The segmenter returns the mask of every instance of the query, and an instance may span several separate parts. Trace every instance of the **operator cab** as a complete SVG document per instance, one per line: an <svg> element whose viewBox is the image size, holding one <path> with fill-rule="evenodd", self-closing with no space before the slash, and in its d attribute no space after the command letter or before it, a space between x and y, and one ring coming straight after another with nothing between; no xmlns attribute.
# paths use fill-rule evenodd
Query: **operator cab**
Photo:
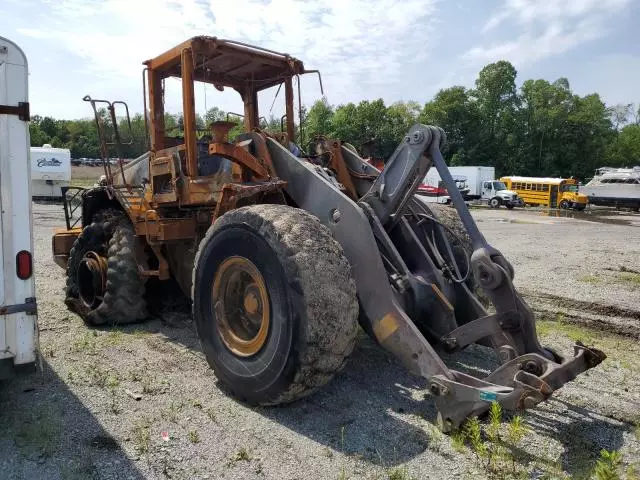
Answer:
<svg viewBox="0 0 640 480"><path fill-rule="evenodd" d="M144 62L150 114L150 177L154 199L158 203L200 204L209 202L210 195L224 183L262 181L272 176L264 164L260 165L259 142L251 132L261 131L258 107L258 94L267 89L284 85L285 113L281 120L282 132L267 134L298 156L301 150L294 142L295 130L293 77L312 72L305 69L301 61L289 55L214 37L197 36L151 60ZM227 121L213 122L207 131L197 131L194 92L194 82L210 84L220 91L230 88L238 92L244 104L243 121L244 134L238 135L233 144L229 142L230 132L237 124ZM171 136L165 123L164 85L166 78L181 78L183 117L183 133ZM238 150L243 149L254 158L247 158L248 163L244 165L237 159L247 157ZM211 186L208 192L203 192L205 183ZM206 183L202 177L208 177L210 181ZM198 176L198 186L193 184ZM145 94L145 112L147 98Z"/></svg>

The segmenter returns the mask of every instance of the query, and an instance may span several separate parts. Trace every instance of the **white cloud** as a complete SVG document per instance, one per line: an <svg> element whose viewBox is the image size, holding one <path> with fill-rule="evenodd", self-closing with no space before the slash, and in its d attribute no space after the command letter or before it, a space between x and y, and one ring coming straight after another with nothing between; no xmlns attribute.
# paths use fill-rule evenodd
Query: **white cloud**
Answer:
<svg viewBox="0 0 640 480"><path fill-rule="evenodd" d="M488 20L483 30L488 31L497 27L507 20L513 20L525 26L529 25L535 22L542 22L577 19L594 16L606 15L619 10L629 4L632 0L505 0L503 7Z"/></svg>
<svg viewBox="0 0 640 480"><path fill-rule="evenodd" d="M83 59L84 66L97 80L86 89L101 87L95 95L109 96L108 86L128 83L137 88L140 82L141 62L158 54L195 35L204 34L244 41L291 54L302 59L307 67L322 70L325 89L330 101L334 103L381 95L387 87L402 81L402 66L406 61L423 58L428 51L430 30L438 0L329 0L318 2L295 0L168 0L46 0L46 12L42 12L48 25L46 30L20 28L20 33L57 44ZM307 103L320 94L315 81L305 80L305 86L312 90L303 95Z"/></svg>
<svg viewBox="0 0 640 480"><path fill-rule="evenodd" d="M587 42L606 36L611 31L607 21L630 5L631 0L505 0L503 6L493 14L483 27L483 33L501 36L503 30L519 32L516 38L476 46L466 51L462 57L476 65L505 58L520 66L530 64L548 57L559 55Z"/></svg>

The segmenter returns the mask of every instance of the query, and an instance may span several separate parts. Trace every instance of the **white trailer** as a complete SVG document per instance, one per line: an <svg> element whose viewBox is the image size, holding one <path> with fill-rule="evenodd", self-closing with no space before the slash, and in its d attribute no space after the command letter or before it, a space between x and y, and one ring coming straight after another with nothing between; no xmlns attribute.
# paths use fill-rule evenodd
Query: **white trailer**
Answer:
<svg viewBox="0 0 640 480"><path fill-rule="evenodd" d="M37 309L32 257L33 247L31 200L31 175L29 161L29 138L28 69L27 60L21 49L11 41L0 37L0 230L0 326L0 379L10 377L18 371L34 371L37 362L38 340Z"/></svg>
<svg viewBox="0 0 640 480"><path fill-rule="evenodd" d="M62 199L62 187L70 185L71 177L71 155L69 149L53 148L48 143L40 147L31 147L30 154L31 160L32 192L33 198L52 199Z"/></svg>

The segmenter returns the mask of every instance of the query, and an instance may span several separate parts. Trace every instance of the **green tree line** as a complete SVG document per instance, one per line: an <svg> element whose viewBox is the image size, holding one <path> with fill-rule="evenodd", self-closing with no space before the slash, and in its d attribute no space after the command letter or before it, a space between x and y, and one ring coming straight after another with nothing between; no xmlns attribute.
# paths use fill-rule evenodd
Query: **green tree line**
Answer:
<svg viewBox="0 0 640 480"><path fill-rule="evenodd" d="M581 96L573 93L566 77L552 82L541 79L524 81L520 87L516 87L517 71L507 60L486 65L479 73L474 88L455 86L440 90L426 105L411 101L386 105L382 99L333 106L324 98L314 103L303 115L303 136L297 140L303 148L316 134L339 138L352 144L365 156L388 158L409 128L416 122L441 126L446 131L448 141L444 153L449 165L486 165L495 167L497 175L512 174L537 176L590 177L595 169L602 166L628 166L640 164L640 109L631 104L607 106L597 93ZM74 158L98 158L100 154L95 122L91 120L58 120L48 117L33 116L30 126L32 146L48 143L55 147L69 148ZM122 121L120 127L123 136L132 143L123 147L123 155L132 159L146 150L144 117L138 113L131 118L131 135ZM197 128L203 130L210 121L226 119L226 113L215 107L196 119ZM169 134L181 135L182 116L166 114L165 120ZM280 130L279 120L271 118L262 126L272 131Z"/></svg>

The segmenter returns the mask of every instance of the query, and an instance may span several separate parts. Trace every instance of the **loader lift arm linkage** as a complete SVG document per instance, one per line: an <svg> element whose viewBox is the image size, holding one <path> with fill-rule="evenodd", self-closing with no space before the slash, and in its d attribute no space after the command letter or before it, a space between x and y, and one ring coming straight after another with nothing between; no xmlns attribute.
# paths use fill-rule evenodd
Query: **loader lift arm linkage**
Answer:
<svg viewBox="0 0 640 480"><path fill-rule="evenodd" d="M409 156L409 161L402 162L404 152L397 151L372 188L372 192L362 199L375 208L381 221L398 219L402 210L431 165L435 166L452 198L453 203L471 239L474 251L471 257L471 267L482 288L495 307L496 314L490 315L485 311L483 316L457 328L440 339L447 349L456 350L489 336L502 363L501 367L483 380L446 368L442 362L433 361L436 354L426 342L421 356L412 355L412 359L429 380L431 393L435 396L439 415L438 421L440 428L446 431L457 427L467 417L487 410L493 400L510 410L529 408L549 397L553 391L582 372L599 364L605 358L603 353L579 344L575 346L575 356L568 360L541 346L537 339L533 314L513 285L513 268L498 250L489 245L474 221L447 167L439 148L445 139L444 132L439 128L420 125L413 128L401 149L417 143L424 149L417 155ZM406 332L415 337L412 331L399 327L399 336ZM398 163L402 163L402 177L396 173ZM384 191L375 190L377 185L383 186ZM413 169L420 174L411 176ZM385 196L384 189L392 192Z"/></svg>
<svg viewBox="0 0 640 480"><path fill-rule="evenodd" d="M446 165L438 147L438 137L445 137L441 129L432 129L435 135L428 152L452 197L454 205L471 239L474 250L471 259L471 267L483 290L488 295L496 310L496 314L480 318L450 333L445 340L459 348L470 342L480 340L481 335L497 331L497 326L510 333L504 336L513 342L498 347L498 355L504 364L484 380L484 385L475 380L465 383L465 378L455 371L453 379L434 377L430 389L438 397L436 402L444 429L457 425L467 416L487 407L486 401L494 398L509 410L531 407L549 397L554 391L586 370L594 367L605 359L604 352L579 344L575 345L573 358L566 359L540 345L537 339L533 313L513 286L514 269L498 250L489 245L474 221ZM447 402L446 396L450 390L458 398L459 408L452 402ZM513 390L502 390L499 385L507 386ZM465 342L460 341L464 335Z"/></svg>
<svg viewBox="0 0 640 480"><path fill-rule="evenodd" d="M402 361L409 370L428 379L430 392L435 396L439 427L446 432L456 428L469 416L481 414L495 401L510 410L529 408L549 397L552 392L584 371L599 364L605 357L602 352L577 344L573 358L565 359L540 345L536 338L534 315L513 286L513 269L499 251L489 245L478 229L444 162L440 149L445 140L444 132L439 128L417 124L412 128L372 183L360 185L361 195L357 203L338 192L319 175L309 175L309 170L300 162L290 162L290 153L271 140L269 145L277 172L288 184L287 191L300 207L313 213L329 226L343 247L352 267L362 311L360 321L379 343ZM470 266L482 289L494 305L496 312L490 315L465 285L459 285L454 293L443 273L433 262L429 242L420 241L406 217L406 211L425 211L414 193L432 164L438 170L473 245ZM485 343L495 350L502 365L487 377L481 379L447 368L431 343L450 351L459 350L473 343ZM334 157L342 155L349 171L376 175L377 171L343 145L333 149ZM442 296L468 302L475 313L465 324L453 319L452 308ZM420 323L436 335L428 341L416 325ZM380 251L380 258L370 252ZM413 265L408 267L411 256Z"/></svg>

